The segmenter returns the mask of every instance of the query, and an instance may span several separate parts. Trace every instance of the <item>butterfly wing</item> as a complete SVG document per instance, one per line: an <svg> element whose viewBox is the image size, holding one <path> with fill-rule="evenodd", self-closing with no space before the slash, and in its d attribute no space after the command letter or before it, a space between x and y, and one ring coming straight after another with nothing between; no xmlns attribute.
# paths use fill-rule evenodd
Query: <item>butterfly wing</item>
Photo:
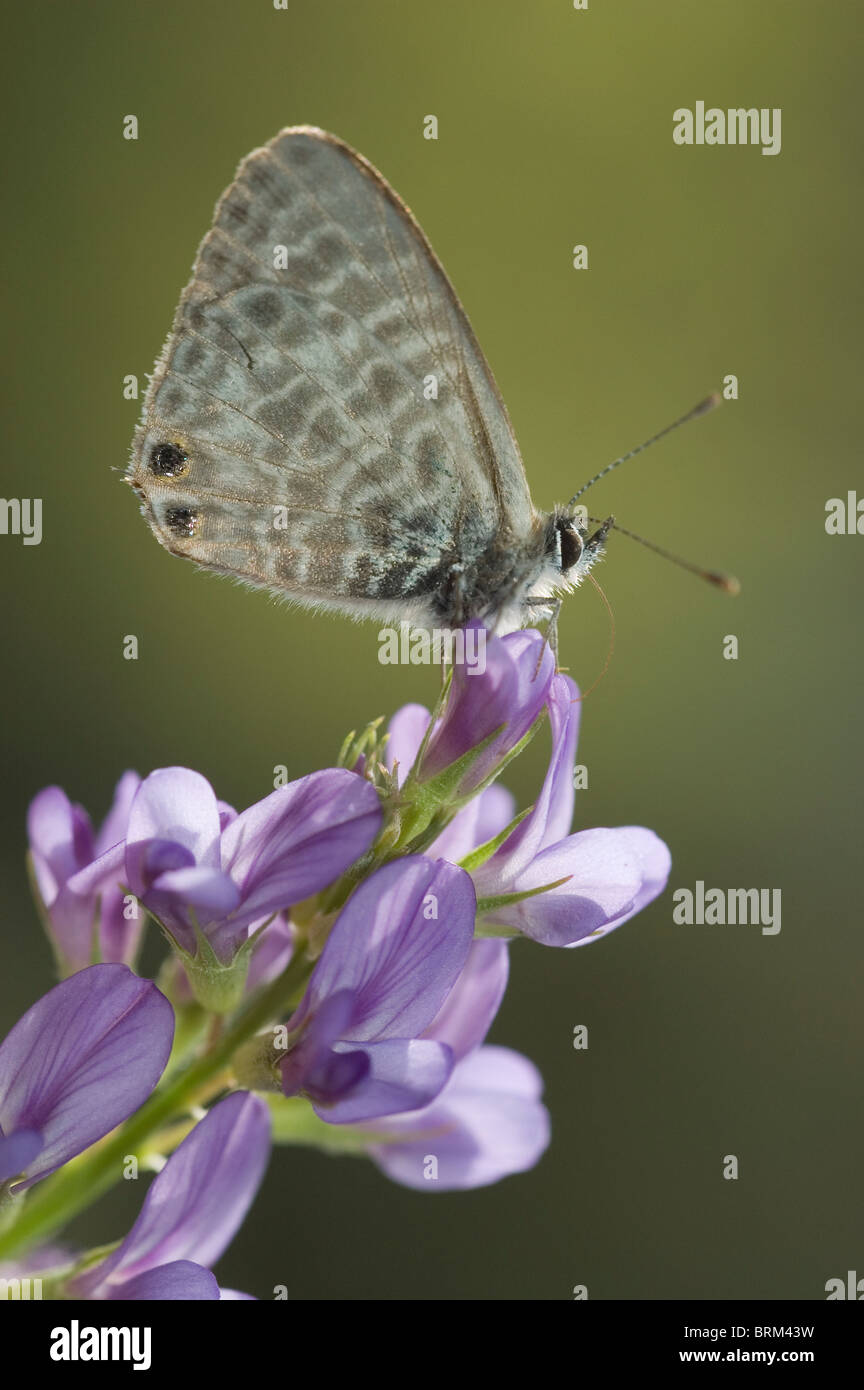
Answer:
<svg viewBox="0 0 864 1390"><path fill-rule="evenodd" d="M360 612L407 614L422 611L459 562L471 564L494 541L518 543L535 521L519 451L500 394L459 301L415 219L379 173L349 146L312 127L286 129L242 162L235 179L218 204L149 387L127 477L144 501L143 509L158 539L172 552L305 602Z"/></svg>

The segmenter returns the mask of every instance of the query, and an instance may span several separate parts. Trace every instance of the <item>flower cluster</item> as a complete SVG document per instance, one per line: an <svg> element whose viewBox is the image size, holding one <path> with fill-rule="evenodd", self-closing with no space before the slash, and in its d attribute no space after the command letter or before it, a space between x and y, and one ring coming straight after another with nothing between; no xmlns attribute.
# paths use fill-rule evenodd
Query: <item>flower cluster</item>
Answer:
<svg viewBox="0 0 864 1390"><path fill-rule="evenodd" d="M507 985L510 942L519 936L559 948L583 945L626 921L662 891L669 873L669 851L651 831L637 827L571 831L580 698L538 632L524 631L489 641L483 676L456 665L436 711L407 705L382 733L379 720L345 740L337 765L281 787L239 814L220 800L203 775L181 767L123 776L101 830L56 787L37 794L28 821L33 883L63 979L25 1014L0 1047L0 1201L8 1211L0 1251L20 1269L44 1269L55 1296L68 1298L209 1299L246 1296L220 1289L210 1269L244 1217L265 1169L271 1139L368 1155L391 1180L425 1191L481 1186L534 1166L548 1144L549 1124L537 1071L525 1057L485 1042ZM111 1253L56 1251L43 1242L118 1175L115 1162L131 1151L158 1168L134 1227ZM545 721L551 733L551 759L536 803L522 815L497 778ZM155 984L133 973L146 919L160 927L171 949ZM64 1166L79 1154L77 1181L65 1183Z"/></svg>

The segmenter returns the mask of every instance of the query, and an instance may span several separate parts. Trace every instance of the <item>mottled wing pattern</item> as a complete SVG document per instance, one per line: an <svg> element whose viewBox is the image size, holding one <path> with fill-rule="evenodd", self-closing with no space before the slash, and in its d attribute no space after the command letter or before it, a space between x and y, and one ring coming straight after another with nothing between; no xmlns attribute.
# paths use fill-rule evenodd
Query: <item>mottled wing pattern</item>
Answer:
<svg viewBox="0 0 864 1390"><path fill-rule="evenodd" d="M454 292L417 223L384 179L358 154L321 130L290 128L246 159L218 205L150 385L128 475L159 540L172 552L307 602L369 613L407 612L447 584L456 562L471 562L497 535L505 545L530 531L534 514L517 445L495 382Z"/></svg>

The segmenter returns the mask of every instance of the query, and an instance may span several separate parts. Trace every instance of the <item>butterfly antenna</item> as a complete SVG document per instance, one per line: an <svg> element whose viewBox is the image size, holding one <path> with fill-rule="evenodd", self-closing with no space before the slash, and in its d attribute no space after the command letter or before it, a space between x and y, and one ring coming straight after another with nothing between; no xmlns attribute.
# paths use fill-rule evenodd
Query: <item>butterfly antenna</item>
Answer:
<svg viewBox="0 0 864 1390"><path fill-rule="evenodd" d="M721 403L722 397L718 391L703 400L684 415L638 446L606 466L580 488L567 505L567 509L573 506L584 493L599 480L625 462L634 457L682 425L709 412Z"/></svg>
<svg viewBox="0 0 864 1390"><path fill-rule="evenodd" d="M587 577L600 595L609 615L610 625L610 640L604 665L599 675L587 690L570 703L576 703L585 700L599 685L607 674L611 664L615 649L616 629L613 609L603 589L593 574L589 570Z"/></svg>
<svg viewBox="0 0 864 1390"><path fill-rule="evenodd" d="M740 594L740 584L736 577L703 568L669 551L655 543L621 526L614 519L609 522L609 529L613 529L635 541L674 564L694 574L733 596ZM599 519L590 517L587 519L593 523Z"/></svg>

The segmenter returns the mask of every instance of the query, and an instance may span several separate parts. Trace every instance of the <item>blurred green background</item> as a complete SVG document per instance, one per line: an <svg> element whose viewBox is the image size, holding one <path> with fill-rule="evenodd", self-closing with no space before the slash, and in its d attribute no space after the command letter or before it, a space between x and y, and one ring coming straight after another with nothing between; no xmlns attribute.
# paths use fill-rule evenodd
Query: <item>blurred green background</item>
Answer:
<svg viewBox="0 0 864 1390"><path fill-rule="evenodd" d="M644 823L664 835L674 854L670 891L641 916L596 946L568 954L520 943L492 1040L526 1052L546 1077L554 1142L535 1172L468 1195L420 1195L394 1187L366 1162L281 1149L251 1216L219 1269L222 1282L266 1296L282 1282L294 1299L567 1299L578 1283L594 1298L823 1298L826 1279L863 1269L859 835L862 538L824 534L825 500L854 488L860 473L860 304L854 292L862 214L857 63L860 5L789 0L728 0L724 6L637 0L575 12L570 2L338 0L318 6L243 0L87 0L74 6L17 6L7 14L4 138L7 426L1 492L45 499L41 547L2 535L4 941L0 1033L49 985L51 962L27 895L23 866L25 805L40 786L56 781L101 818L120 772L181 762L201 770L237 806L266 795L277 763L298 775L331 762L347 728L435 692L435 671L379 666L374 627L306 615L181 564L153 541L120 477L139 406L122 398L122 377L150 371L214 204L241 157L289 123L332 129L374 161L416 213L461 295L508 404L538 505L564 500L596 469L664 425L734 372L741 398L662 444L591 492L592 507L701 562L737 572L744 590L734 602L619 537L599 575L617 616L613 666L584 706L580 754L591 783L577 801L577 825ZM783 153L673 145L672 111L706 105L782 108ZM782 888L783 930L672 925L672 888L708 886ZM561 660L585 687L601 672L609 639L608 615L588 585L561 615ZM120 1236L143 1194L129 1183L73 1232L88 1243ZM506 778L525 805L536 794L546 750L537 743ZM573 244L589 245L590 269L571 269ZM139 636L140 660L122 660L123 635ZM738 1155L740 1180L722 1180L723 1155ZM575 1024L589 1026L588 1052L570 1046ZM438 142L422 139L423 116L438 115ZM739 636L739 660L722 659L724 635ZM128 113L141 122L137 143L120 135Z"/></svg>

